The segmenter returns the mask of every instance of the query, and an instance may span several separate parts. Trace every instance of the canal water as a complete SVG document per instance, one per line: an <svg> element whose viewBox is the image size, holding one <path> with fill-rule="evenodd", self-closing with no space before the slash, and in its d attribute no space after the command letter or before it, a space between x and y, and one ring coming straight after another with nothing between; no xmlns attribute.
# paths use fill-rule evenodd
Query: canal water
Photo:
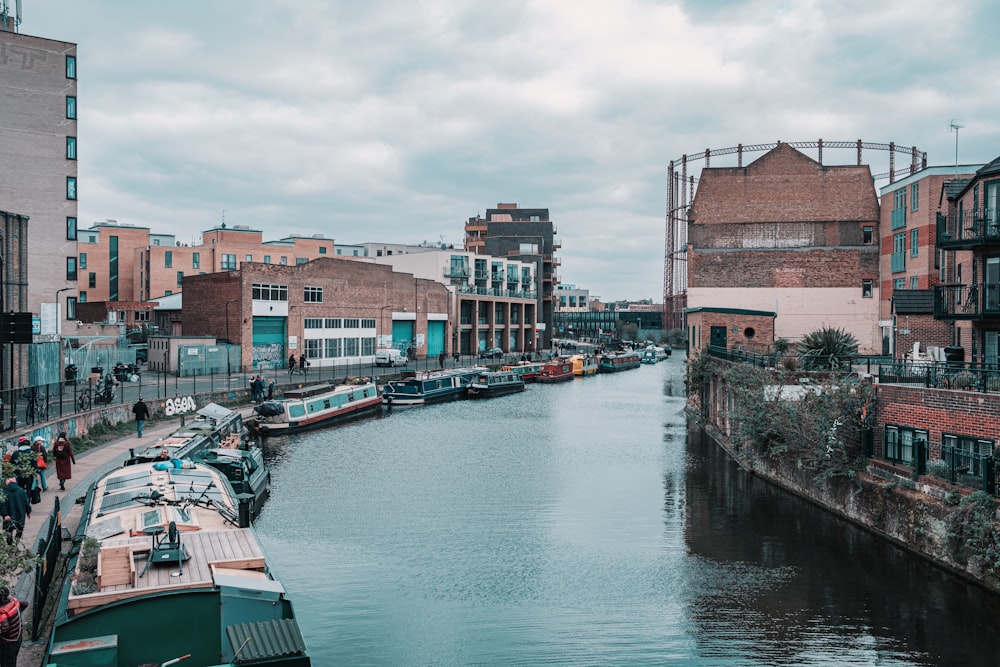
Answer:
<svg viewBox="0 0 1000 667"><path fill-rule="evenodd" d="M524 393L495 399L395 410L384 417L267 442L274 488L256 526L292 598L314 665L997 665L1000 647L994 628L1000 613L998 599L738 469L715 444L688 428L684 413L683 359L676 356L658 365L556 385L530 385Z"/></svg>

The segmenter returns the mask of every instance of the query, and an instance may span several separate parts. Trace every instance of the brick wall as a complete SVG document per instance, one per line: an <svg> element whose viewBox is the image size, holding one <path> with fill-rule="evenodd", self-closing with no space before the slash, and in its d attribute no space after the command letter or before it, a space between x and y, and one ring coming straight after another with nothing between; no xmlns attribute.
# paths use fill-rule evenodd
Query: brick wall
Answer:
<svg viewBox="0 0 1000 667"><path fill-rule="evenodd" d="M862 278L876 279L878 275L878 250L872 246L842 248L820 248L784 251L776 250L696 250L689 252L688 265L689 287L807 287L811 288L856 287L860 296ZM697 305L711 305L688 303L693 307Z"/></svg>
<svg viewBox="0 0 1000 667"><path fill-rule="evenodd" d="M1000 438L1000 395L995 394L880 384L876 385L877 405L875 432L876 455L883 456L882 448L885 424L927 429L929 440L929 460L941 460L941 435L945 433L995 440Z"/></svg>

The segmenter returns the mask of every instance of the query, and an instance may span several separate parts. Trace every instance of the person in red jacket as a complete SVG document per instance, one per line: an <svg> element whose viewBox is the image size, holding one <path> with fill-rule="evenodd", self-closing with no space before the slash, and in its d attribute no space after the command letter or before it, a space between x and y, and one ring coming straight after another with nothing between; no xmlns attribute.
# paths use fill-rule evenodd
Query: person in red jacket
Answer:
<svg viewBox="0 0 1000 667"><path fill-rule="evenodd" d="M6 586L0 586L0 667L16 667L18 654L22 643L23 618L22 613L28 606L28 602L20 600L11 594L10 589Z"/></svg>

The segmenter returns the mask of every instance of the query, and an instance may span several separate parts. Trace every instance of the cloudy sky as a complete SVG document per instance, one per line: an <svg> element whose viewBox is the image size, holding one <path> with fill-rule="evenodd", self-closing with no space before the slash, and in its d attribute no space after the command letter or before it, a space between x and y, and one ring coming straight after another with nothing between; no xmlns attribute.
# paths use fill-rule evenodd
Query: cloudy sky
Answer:
<svg viewBox="0 0 1000 667"><path fill-rule="evenodd" d="M960 162L986 162L1000 154L1000 49L995 47L1000 5L992 0L390 0L171 0L23 0L22 33L78 43L80 228L107 218L173 233L186 243L222 221L261 229L265 239L320 232L340 242L462 243L464 221L502 202L548 208L562 241L560 278L605 299L662 299L667 164L685 154L779 140L893 142L927 151L930 164L954 164L956 135L948 125L957 120ZM854 159L824 151L826 163Z"/></svg>

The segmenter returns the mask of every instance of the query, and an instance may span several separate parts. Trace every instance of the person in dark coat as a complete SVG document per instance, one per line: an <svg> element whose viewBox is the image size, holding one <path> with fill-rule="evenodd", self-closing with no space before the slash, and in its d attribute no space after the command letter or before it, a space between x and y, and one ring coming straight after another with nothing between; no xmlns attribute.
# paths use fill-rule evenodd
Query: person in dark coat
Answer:
<svg viewBox="0 0 1000 667"><path fill-rule="evenodd" d="M3 528L7 535L8 542L12 544L21 538L26 520L31 514L31 506L27 494L14 477L7 479L2 491L4 497L0 502L0 514L3 520Z"/></svg>
<svg viewBox="0 0 1000 667"><path fill-rule="evenodd" d="M293 372L296 366L296 358L293 352L289 357L288 361L288 365L289 375Z"/></svg>
<svg viewBox="0 0 1000 667"><path fill-rule="evenodd" d="M60 432L52 447L52 454L55 460L57 477L60 485L60 490L65 490L65 482L72 478L72 465L76 463L74 454L66 432Z"/></svg>
<svg viewBox="0 0 1000 667"><path fill-rule="evenodd" d="M0 586L0 667L16 667L18 655L23 640L23 612L30 604L25 600L21 600L11 595L10 589L6 586Z"/></svg>
<svg viewBox="0 0 1000 667"><path fill-rule="evenodd" d="M137 437L142 437L142 432L145 420L149 417L150 412L148 407L141 396L140 396L136 404L133 406L132 411L135 415L137 428Z"/></svg>

